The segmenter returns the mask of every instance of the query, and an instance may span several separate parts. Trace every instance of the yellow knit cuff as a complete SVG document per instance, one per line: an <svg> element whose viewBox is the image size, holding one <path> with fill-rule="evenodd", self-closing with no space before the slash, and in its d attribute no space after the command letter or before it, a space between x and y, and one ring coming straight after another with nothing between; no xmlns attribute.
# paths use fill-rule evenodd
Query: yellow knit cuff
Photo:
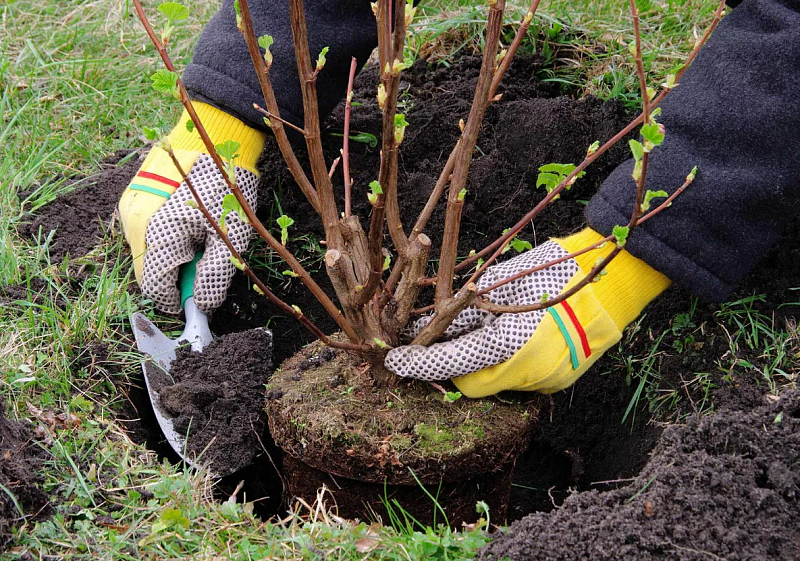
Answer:
<svg viewBox="0 0 800 561"><path fill-rule="evenodd" d="M201 122L215 145L230 140L240 143L239 158L235 161L235 165L254 172L256 163L263 149L266 138L266 133L259 131L248 126L238 119L211 105L194 101L193 105ZM184 110L177 125L170 134L168 138L171 146L175 150L197 151L207 153L205 146L196 129L191 132L187 130L186 124L190 119L188 112Z"/></svg>
<svg viewBox="0 0 800 561"><path fill-rule="evenodd" d="M607 274L602 276L599 281L593 284L595 294L620 330L624 328L637 318L646 305L668 287L671 282L668 278L623 249L606 268ZM603 236L589 227L566 238L554 240L566 250L572 253L603 240ZM575 258L577 262L586 275L590 272L599 257L606 257L615 247L613 242L607 242L603 247L588 252Z"/></svg>

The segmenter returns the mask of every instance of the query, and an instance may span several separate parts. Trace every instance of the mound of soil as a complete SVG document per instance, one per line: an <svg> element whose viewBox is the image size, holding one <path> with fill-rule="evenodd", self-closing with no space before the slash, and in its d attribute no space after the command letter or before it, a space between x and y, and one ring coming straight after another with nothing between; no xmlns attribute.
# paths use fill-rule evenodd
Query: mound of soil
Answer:
<svg viewBox="0 0 800 561"><path fill-rule="evenodd" d="M0 551L2 551L12 538L11 530L28 517L35 520L40 519L50 514L50 507L47 495L39 488L43 481L40 471L46 458L46 453L39 447L32 443L32 432L27 425L5 418L4 401L0 397Z"/></svg>
<svg viewBox="0 0 800 561"><path fill-rule="evenodd" d="M193 352L187 346L178 350L170 371L174 384L158 386L159 400L158 405L173 421L176 432L182 435L188 434L187 449L189 457L200 457L202 462L209 465L215 473L227 474L250 464L261 451L260 437L265 425L263 410L264 386L272 372L272 338L270 333L261 328L216 338L200 353Z"/></svg>
<svg viewBox="0 0 800 561"><path fill-rule="evenodd" d="M110 222L122 193L138 171L141 161L138 157L133 156L120 166L119 162L131 154L131 150L122 150L105 160L102 171L89 177L76 177L68 179L67 186L73 183L77 184L75 190L60 197L46 206L29 222L22 223L18 229L20 235L35 238L41 232L44 240L51 231L57 231L49 248L51 260L58 263L68 255L75 257L83 256L96 246L104 229L104 225Z"/></svg>
<svg viewBox="0 0 800 561"><path fill-rule="evenodd" d="M672 426L665 431L650 461L632 484L614 491L577 493L569 497L559 509L549 514L533 514L515 523L482 551L480 559L543 560L607 559L612 560L675 559L683 561L717 559L757 560L768 559L800 559L800 391L786 394L776 403L749 411L726 412L689 421L685 426Z"/></svg>

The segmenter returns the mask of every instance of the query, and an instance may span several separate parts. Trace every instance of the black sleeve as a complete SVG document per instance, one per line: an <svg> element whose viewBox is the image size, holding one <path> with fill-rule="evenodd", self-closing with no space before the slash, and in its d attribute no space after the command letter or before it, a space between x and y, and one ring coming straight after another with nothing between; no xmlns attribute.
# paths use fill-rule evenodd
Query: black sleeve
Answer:
<svg viewBox="0 0 800 561"><path fill-rule="evenodd" d="M724 18L677 88L662 103L666 140L651 156L646 188L674 192L694 165L699 166L696 180L669 208L637 229L625 248L704 300L724 300L733 288L775 242L788 222L797 215L800 201L800 0L747 0ZM628 161L614 171L590 203L587 212L590 225L600 232L609 233L615 224L628 223L636 191L631 177L632 161Z"/></svg>
<svg viewBox="0 0 800 561"><path fill-rule="evenodd" d="M221 9L205 28L196 46L192 63L185 70L183 80L191 97L211 104L235 116L254 127L264 129L263 117L251 107L254 102L263 105L263 96L242 35L237 28L233 0L224 0ZM368 0L306 0L305 7L311 54L314 59L324 46L330 47L325 67L319 76L318 91L320 112L323 120L344 96L348 78L351 57L356 56L361 68L377 43L376 24ZM257 37L268 33L274 37L272 66L270 75L282 117L302 127L303 108L292 38L288 0L248 0Z"/></svg>

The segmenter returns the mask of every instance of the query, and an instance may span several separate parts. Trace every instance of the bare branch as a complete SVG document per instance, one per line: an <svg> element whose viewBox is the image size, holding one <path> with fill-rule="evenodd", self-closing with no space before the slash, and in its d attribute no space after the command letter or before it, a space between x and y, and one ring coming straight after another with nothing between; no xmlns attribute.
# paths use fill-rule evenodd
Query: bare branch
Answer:
<svg viewBox="0 0 800 561"><path fill-rule="evenodd" d="M489 99L493 99L499 86L515 55L518 48L524 39L530 24L542 0L533 0L532 4L521 22L514 39L508 49L503 59L497 69L495 73L489 93Z"/></svg>
<svg viewBox="0 0 800 561"><path fill-rule="evenodd" d="M282 155L287 164L292 175L301 190L317 212L321 214L321 208L318 195L298 160L282 125L287 122L280 119L280 112L269 75L269 69L266 62L259 49L251 17L247 0L240 0L239 4L242 17L242 32L269 112L273 117L271 121L271 127L275 136Z"/></svg>
<svg viewBox="0 0 800 561"><path fill-rule="evenodd" d="M291 123L261 107L261 106L254 102L253 107L256 111L261 113L271 120L276 120L285 125L288 126L301 134L305 135L305 130Z"/></svg>
<svg viewBox="0 0 800 561"><path fill-rule="evenodd" d="M316 80L317 72L312 66L303 0L290 0L290 13L295 55L303 99L305 139L314 182L320 199L321 216L329 248L339 248L341 244L341 234L338 227L338 212L331 181L325 161L321 139Z"/></svg>
<svg viewBox="0 0 800 561"><path fill-rule="evenodd" d="M349 343L330 340L324 333L299 310L289 305L272 293L249 266L233 245L226 233L210 213L186 172L181 165L171 147L167 147L166 151L190 192L200 211L229 250L234 259L242 265L242 269L248 276L257 288L259 293L263 295L287 314L293 316L299 321L313 334L327 345L348 350L362 351L368 348L362 345L354 345Z"/></svg>
<svg viewBox="0 0 800 561"><path fill-rule="evenodd" d="M478 260L492 254L483 265L468 281L475 282L480 275L492 264L501 253L502 248L535 218L577 175L643 122L643 114L639 114L635 119L600 147L595 153L588 157L533 209L523 217L506 233L480 251L470 256L456 266L455 271L459 272L469 268ZM724 13L725 1L721 0L714 18L704 35L695 45L686 62L675 77L680 78L705 44ZM651 110L657 108L671 90L663 89L650 105Z"/></svg>
<svg viewBox="0 0 800 561"><path fill-rule="evenodd" d="M350 122L352 107L353 88L355 75L357 68L357 60L353 56L351 63L348 83L345 100L344 129L344 133L342 155L342 160L344 180L344 193L345 217L351 216L351 201L353 180L350 175L349 154L349 144Z"/></svg>
<svg viewBox="0 0 800 561"><path fill-rule="evenodd" d="M226 166L222 161L195 110L181 79L178 77L177 83L180 93L181 102L186 110L203 142L206 150L216 165L228 187L235 196L247 218L256 231L267 243L290 267L334 319L351 341L359 341L358 336L353 328L338 308L331 300L290 252L272 236L257 217L239 188L226 172ZM175 72L173 64L146 16L139 0L134 0L134 5L138 15L168 70Z"/></svg>
<svg viewBox="0 0 800 561"><path fill-rule="evenodd" d="M442 245L436 290L436 302L442 302L451 297L454 271L456 262L459 230L464 197L463 190L466 184L469 166L486 109L489 103L489 96L502 26L505 0L497 0L490 5L482 64L472 105L463 136L457 147L458 152L455 158L453 175L451 180L445 222L445 238Z"/></svg>

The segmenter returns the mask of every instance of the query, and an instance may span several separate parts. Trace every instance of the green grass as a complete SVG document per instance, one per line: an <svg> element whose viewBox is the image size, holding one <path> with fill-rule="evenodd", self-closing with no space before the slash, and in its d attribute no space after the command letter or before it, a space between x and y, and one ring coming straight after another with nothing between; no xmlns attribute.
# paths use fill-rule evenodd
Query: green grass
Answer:
<svg viewBox="0 0 800 561"><path fill-rule="evenodd" d="M543 58L542 79L559 83L570 93L595 95L603 99L620 99L633 109L640 102L635 67L627 49L633 38L629 7L626 0L599 2L588 0L556 0L542 3L536 17L528 30L527 40L520 49L520 54L535 54ZM683 61L712 18L718 2L706 0L663 1L641 0L637 2L640 11L645 70L650 84L658 84ZM444 62L460 51L477 52L482 46L482 15L485 9L472 0L438 0L420 5L420 16L413 26L412 49L421 55ZM531 3L516 0L507 4L515 22L520 20ZM507 27L503 38L506 45L514 38L516 25Z"/></svg>
<svg viewBox="0 0 800 561"><path fill-rule="evenodd" d="M142 126L171 127L179 108L150 90L148 76L160 66L127 0L19 0L3 3L0 27L0 286L23 286L18 300L0 305L0 392L9 418L35 420L40 411L69 412L79 418L80 426L54 430L46 447L53 456L41 473L57 512L46 522L23 521L11 550L0 558L15 559L27 551L36 559L226 559L287 558L322 559L470 559L487 538L481 527L462 532L418 527L396 506L388 527L342 521L325 509L307 505L283 520L262 521L252 516L252 505L212 500L213 482L203 473L186 473L159 461L153 452L133 444L117 421L117 413L139 373L138 356L132 352L128 315L144 305L127 291L133 277L119 229L111 224L102 243L90 254L63 265L49 262L46 238L32 242L16 236L17 223L65 190L65 178L97 171L100 161L118 149L143 147ZM570 89L633 102L637 97L625 48L631 36L624 2L558 1L544 5L523 50L537 53L554 65L543 77L560 82ZM755 375L772 390L795 379L797 332L773 325L746 300L720 307L718 321L729 328L731 356L721 357L718 367L728 376ZM656 82L691 48L691 34L706 22L715 2L649 2L643 8L649 74ZM425 3L414 29L413 50L445 60L449 54L481 44L475 21L483 10L464 0ZM658 359L664 348L657 346L645 357L624 357L633 383L643 386L636 399L672 405L673 399L659 383ZM188 61L195 38L216 4L195 1L189 21L178 30L171 53L180 66ZM277 282L284 268L256 245L251 252L271 266ZM318 241L303 239L311 260L319 258ZM153 13L158 2L147 0L144 5ZM637 400L631 414L642 409Z"/></svg>

